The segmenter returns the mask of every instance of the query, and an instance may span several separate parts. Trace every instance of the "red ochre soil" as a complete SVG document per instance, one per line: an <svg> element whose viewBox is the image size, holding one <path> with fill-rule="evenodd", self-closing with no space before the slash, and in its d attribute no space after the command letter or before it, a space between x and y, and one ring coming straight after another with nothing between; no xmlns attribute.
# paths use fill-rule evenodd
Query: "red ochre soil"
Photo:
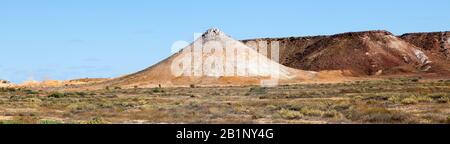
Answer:
<svg viewBox="0 0 450 144"><path fill-rule="evenodd" d="M421 48L407 42L387 31L378 30L380 31L374 31L352 32L326 36L297 37L283 38L268 38L262 39L242 40L246 43L253 42L257 43L263 41L269 44L277 40L280 44L280 63L286 66L298 69L314 71L335 70L341 70L346 71L353 76L388 75L401 74L422 73L426 71L429 66L429 61L426 57L421 57Z"/></svg>
<svg viewBox="0 0 450 144"><path fill-rule="evenodd" d="M402 39L420 48L429 58L432 62L431 65L432 67L429 72L432 73L443 75L449 75L450 73L450 43L449 39L450 35L450 32L432 32L428 33L410 33L400 36Z"/></svg>

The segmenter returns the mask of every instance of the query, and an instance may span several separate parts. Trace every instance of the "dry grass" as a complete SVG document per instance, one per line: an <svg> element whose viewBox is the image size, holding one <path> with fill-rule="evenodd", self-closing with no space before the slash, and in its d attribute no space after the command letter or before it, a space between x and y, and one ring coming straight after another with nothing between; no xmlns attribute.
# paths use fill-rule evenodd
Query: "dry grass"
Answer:
<svg viewBox="0 0 450 144"><path fill-rule="evenodd" d="M68 92L54 92L46 90L37 90L0 88L0 123L6 124L25 123L51 124L68 123L92 124L115 123L450 123L450 117L450 81L414 81L410 79L392 79L377 81L361 81L350 83L284 85L276 87L265 88L256 86L240 87L200 87L196 86L181 88L155 88L143 89L139 88L127 89L114 88L92 91Z"/></svg>

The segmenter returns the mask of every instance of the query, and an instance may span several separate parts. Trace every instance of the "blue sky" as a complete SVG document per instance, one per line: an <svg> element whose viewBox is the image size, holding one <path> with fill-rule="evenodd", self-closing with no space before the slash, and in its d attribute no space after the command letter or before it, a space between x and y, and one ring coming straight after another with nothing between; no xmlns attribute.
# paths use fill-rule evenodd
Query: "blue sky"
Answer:
<svg viewBox="0 0 450 144"><path fill-rule="evenodd" d="M0 0L0 79L5 79L18 83L29 79L37 80L56 79L60 80L89 77L114 77L138 71L158 62L171 54L170 48L175 41L182 40L189 42L193 41L193 34L203 32L210 27L216 27L235 38L240 39L264 37L278 37L331 34L352 31L383 29L399 34L408 32L441 31L450 30L450 0L382 0L372 1L350 0L331 1L319 0L277 0L270 1L260 0L248 1L238 0L209 1L203 0L180 1L170 0L118 0Z"/></svg>

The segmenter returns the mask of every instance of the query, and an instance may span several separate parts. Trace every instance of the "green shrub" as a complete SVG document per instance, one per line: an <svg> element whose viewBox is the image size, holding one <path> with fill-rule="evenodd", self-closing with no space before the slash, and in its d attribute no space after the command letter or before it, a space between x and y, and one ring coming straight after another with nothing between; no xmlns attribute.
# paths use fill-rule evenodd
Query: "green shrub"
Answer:
<svg viewBox="0 0 450 144"><path fill-rule="evenodd" d="M363 99L364 100L368 100L383 101L388 100L390 97L389 96L379 95L373 95L369 96Z"/></svg>
<svg viewBox="0 0 450 144"><path fill-rule="evenodd" d="M449 98L447 97L442 97L438 99L437 102L440 103L448 103L449 102Z"/></svg>
<svg viewBox="0 0 450 144"><path fill-rule="evenodd" d="M9 88L1 87L0 90L0 92L15 92L18 90L14 88Z"/></svg>
<svg viewBox="0 0 450 144"><path fill-rule="evenodd" d="M318 109L314 109L306 107L303 107L300 111L300 113L306 116L319 117L323 115L324 113L324 112Z"/></svg>
<svg viewBox="0 0 450 144"><path fill-rule="evenodd" d="M13 101L17 101L25 99L27 97L23 96L13 95L14 96L10 96L9 99L9 100Z"/></svg>
<svg viewBox="0 0 450 144"><path fill-rule="evenodd" d="M417 104L418 102L418 100L414 97L408 97L410 98L406 98L402 100L401 99L401 103L407 105L413 104Z"/></svg>
<svg viewBox="0 0 450 144"><path fill-rule="evenodd" d="M400 103L402 100L400 97L396 96L392 96L387 100L390 102L396 104L396 103Z"/></svg>
<svg viewBox="0 0 450 144"><path fill-rule="evenodd" d="M24 124L25 122L17 120L2 120L1 119L0 124Z"/></svg>
<svg viewBox="0 0 450 144"><path fill-rule="evenodd" d="M267 110L272 112L273 111L274 111L278 109L278 107L274 105L268 105L264 108Z"/></svg>
<svg viewBox="0 0 450 144"><path fill-rule="evenodd" d="M26 101L32 103L40 103L43 101L41 99L34 97L29 98L23 99Z"/></svg>
<svg viewBox="0 0 450 144"><path fill-rule="evenodd" d="M355 96L351 98L357 100L362 100L363 98L363 96Z"/></svg>
<svg viewBox="0 0 450 144"><path fill-rule="evenodd" d="M419 97L417 97L418 102L425 103L431 102L434 100L429 97L421 96Z"/></svg>
<svg viewBox="0 0 450 144"><path fill-rule="evenodd" d="M365 106L358 106L355 108L353 108L349 111L347 111L346 117L354 121L358 121L372 123L413 123L415 122L410 115L397 111L391 111L382 107L375 107L373 108Z"/></svg>
<svg viewBox="0 0 450 144"><path fill-rule="evenodd" d="M105 124L109 123L102 118L100 117L95 117L90 120L86 121L81 121L80 124Z"/></svg>
<svg viewBox="0 0 450 144"><path fill-rule="evenodd" d="M282 118L287 119L298 119L303 117L303 113L302 115L301 113L297 111L293 111L285 109L282 109L278 111L278 113Z"/></svg>
<svg viewBox="0 0 450 144"><path fill-rule="evenodd" d="M42 121L41 119L40 124L63 124L63 122L57 120L45 119L43 120Z"/></svg>
<svg viewBox="0 0 450 144"><path fill-rule="evenodd" d="M267 92L267 88L265 87L254 87L250 88L249 92L257 94L266 94Z"/></svg>
<svg viewBox="0 0 450 144"><path fill-rule="evenodd" d="M332 118L341 118L342 116L342 114L335 110L330 110L328 111L327 111L323 113L323 117Z"/></svg>
<svg viewBox="0 0 450 144"><path fill-rule="evenodd" d="M373 111L368 114L364 120L364 121L380 123L390 123L394 121L402 121L406 118L402 115L393 113L389 111L381 110L383 111Z"/></svg>
<svg viewBox="0 0 450 144"><path fill-rule="evenodd" d="M134 108L139 106L140 105L136 102L122 102L118 103L119 106L127 108Z"/></svg>
<svg viewBox="0 0 450 144"><path fill-rule="evenodd" d="M380 102L381 101L373 100L369 100L365 103L370 104L379 104Z"/></svg>
<svg viewBox="0 0 450 144"><path fill-rule="evenodd" d="M23 90L25 94L38 94L40 93L32 90L30 90L26 89L28 90Z"/></svg>
<svg viewBox="0 0 450 144"><path fill-rule="evenodd" d="M81 102L79 103L75 103L71 104L68 106L66 107L73 113L78 113L90 111L95 110L97 107L98 106L90 103L85 102Z"/></svg>
<svg viewBox="0 0 450 144"><path fill-rule="evenodd" d="M154 88L152 91L152 92L157 93L164 93L165 91L161 88L157 87L159 88Z"/></svg>
<svg viewBox="0 0 450 144"><path fill-rule="evenodd" d="M53 93L49 95L48 96L48 97L53 98L62 98L66 96L65 94L61 93Z"/></svg>
<svg viewBox="0 0 450 144"><path fill-rule="evenodd" d="M429 97L434 100L437 100L442 98L447 97L448 94L442 93L433 93L435 94L430 94L426 96Z"/></svg>
<svg viewBox="0 0 450 144"><path fill-rule="evenodd" d="M79 96L84 97L90 94L87 93L85 92L75 92L75 94Z"/></svg>

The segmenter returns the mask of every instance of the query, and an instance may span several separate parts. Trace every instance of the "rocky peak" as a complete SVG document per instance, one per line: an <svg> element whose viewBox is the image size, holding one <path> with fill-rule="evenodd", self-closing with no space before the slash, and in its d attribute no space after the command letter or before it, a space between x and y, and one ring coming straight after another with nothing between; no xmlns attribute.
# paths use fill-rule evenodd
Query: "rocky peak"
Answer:
<svg viewBox="0 0 450 144"><path fill-rule="evenodd" d="M212 29L208 29L202 36L202 38L206 39L207 40L212 40L220 38L224 36L225 36L227 35L220 30L216 28L210 28Z"/></svg>
<svg viewBox="0 0 450 144"><path fill-rule="evenodd" d="M1 80L0 78L0 84L9 84L10 82L5 80Z"/></svg>

